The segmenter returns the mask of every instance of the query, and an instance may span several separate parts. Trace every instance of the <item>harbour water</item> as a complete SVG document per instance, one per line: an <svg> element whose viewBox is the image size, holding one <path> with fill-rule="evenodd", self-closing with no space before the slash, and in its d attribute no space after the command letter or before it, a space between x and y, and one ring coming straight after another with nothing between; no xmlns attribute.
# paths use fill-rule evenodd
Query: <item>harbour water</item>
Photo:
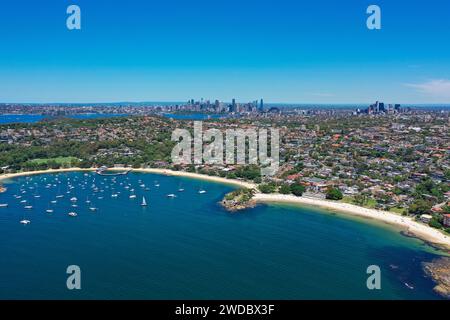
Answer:
<svg viewBox="0 0 450 320"><path fill-rule="evenodd" d="M7 203L8 207L0 209L0 299L9 299L283 299L440 299L432 290L434 283L422 272L421 261L431 261L437 255L419 240L404 237L395 229L310 208L301 208L285 205L264 205L236 214L227 213L218 203L232 187L220 184L185 178L136 173L114 177L99 176L94 173L74 173L50 174L16 178L4 182L8 189L6 193L0 194L0 203ZM68 290L66 286L66 267L77 264L81 269L81 290ZM367 268L370 264L381 267L381 290L367 290ZM144 196L149 206L140 206ZM21 220L30 220L30 225L20 224ZM69 217L68 212L77 212L77 217ZM26 204L34 208L25 210Z"/></svg>
<svg viewBox="0 0 450 320"><path fill-rule="evenodd" d="M12 114L10 115L0 114L0 124L29 123L36 123L45 119L47 116L36 114ZM68 118L83 120L94 119L107 118L118 117L122 117L129 116L126 114L104 114L88 113L83 114L77 114L68 116Z"/></svg>

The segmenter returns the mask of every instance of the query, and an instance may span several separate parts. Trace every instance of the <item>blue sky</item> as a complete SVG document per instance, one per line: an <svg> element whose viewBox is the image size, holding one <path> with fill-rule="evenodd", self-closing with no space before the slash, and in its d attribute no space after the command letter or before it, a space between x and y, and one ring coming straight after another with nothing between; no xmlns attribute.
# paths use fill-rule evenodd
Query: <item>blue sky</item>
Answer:
<svg viewBox="0 0 450 320"><path fill-rule="evenodd" d="M450 103L450 2L446 0L370 0L309 0L129 0L125 1L87 0L15 0L2 3L0 7L0 102L102 102L125 101L184 101L193 98L248 101L263 98L268 102L305 103L365 103L377 100L404 103ZM72 4L80 5L82 15L82 30L70 32L66 27L66 8ZM366 9L371 4L378 4L382 10L382 30L369 31L366 26Z"/></svg>

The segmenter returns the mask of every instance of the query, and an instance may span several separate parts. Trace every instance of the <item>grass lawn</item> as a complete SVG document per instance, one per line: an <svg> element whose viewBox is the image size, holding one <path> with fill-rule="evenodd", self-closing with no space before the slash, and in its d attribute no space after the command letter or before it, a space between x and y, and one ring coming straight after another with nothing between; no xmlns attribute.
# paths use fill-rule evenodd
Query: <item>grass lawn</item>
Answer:
<svg viewBox="0 0 450 320"><path fill-rule="evenodd" d="M55 162L60 165L67 165L71 163L73 161L78 159L74 157L56 157L58 158L39 159L35 159L28 161L31 163L38 165L46 164L50 162Z"/></svg>

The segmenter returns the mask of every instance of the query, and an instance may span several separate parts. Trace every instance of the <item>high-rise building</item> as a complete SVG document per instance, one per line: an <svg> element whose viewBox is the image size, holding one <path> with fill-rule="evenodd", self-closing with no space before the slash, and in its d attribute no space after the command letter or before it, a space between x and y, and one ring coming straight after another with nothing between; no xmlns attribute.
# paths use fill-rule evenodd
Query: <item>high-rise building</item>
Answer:
<svg viewBox="0 0 450 320"><path fill-rule="evenodd" d="M260 101L259 110L260 112L264 112L264 102L262 98Z"/></svg>
<svg viewBox="0 0 450 320"><path fill-rule="evenodd" d="M236 101L237 100L233 99L232 100L231 112L237 112L237 108Z"/></svg>
<svg viewBox="0 0 450 320"><path fill-rule="evenodd" d="M215 110L216 112L220 112L220 104L219 100L215 100Z"/></svg>

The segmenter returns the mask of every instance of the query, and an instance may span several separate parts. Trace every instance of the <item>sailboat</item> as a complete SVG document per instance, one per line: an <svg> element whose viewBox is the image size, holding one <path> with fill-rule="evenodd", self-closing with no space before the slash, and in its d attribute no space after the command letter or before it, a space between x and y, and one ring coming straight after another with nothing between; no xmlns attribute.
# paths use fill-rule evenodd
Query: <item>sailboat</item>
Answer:
<svg viewBox="0 0 450 320"><path fill-rule="evenodd" d="M146 207L147 205L147 203L145 197L143 197L142 201L141 206Z"/></svg>
<svg viewBox="0 0 450 320"><path fill-rule="evenodd" d="M46 211L46 213L52 213L55 211L49 207L51 206L49 205Z"/></svg>
<svg viewBox="0 0 450 320"><path fill-rule="evenodd" d="M23 212L22 217L22 221L21 219L20 223L26 225L31 223L31 221L26 219L25 216L25 212Z"/></svg>

